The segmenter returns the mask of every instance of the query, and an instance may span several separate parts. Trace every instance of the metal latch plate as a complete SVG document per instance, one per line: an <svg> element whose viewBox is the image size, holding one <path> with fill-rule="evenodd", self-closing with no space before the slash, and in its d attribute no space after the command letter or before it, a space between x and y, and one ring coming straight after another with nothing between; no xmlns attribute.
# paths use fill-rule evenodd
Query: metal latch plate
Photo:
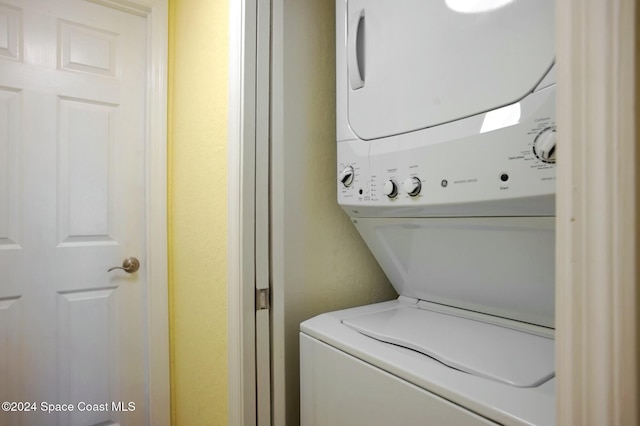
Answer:
<svg viewBox="0 0 640 426"><path fill-rule="evenodd" d="M268 287L263 289L256 289L256 311L263 310L270 310L270 292Z"/></svg>

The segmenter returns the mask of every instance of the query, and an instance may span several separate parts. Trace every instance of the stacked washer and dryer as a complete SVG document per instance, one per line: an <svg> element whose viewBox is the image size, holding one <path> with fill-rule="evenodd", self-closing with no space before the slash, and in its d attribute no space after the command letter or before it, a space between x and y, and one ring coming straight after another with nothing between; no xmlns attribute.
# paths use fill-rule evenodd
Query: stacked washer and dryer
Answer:
<svg viewBox="0 0 640 426"><path fill-rule="evenodd" d="M338 199L399 294L397 300L323 314L301 324L301 422L303 426L412 425L551 425L555 423L554 332L555 144L554 4L552 0L337 0L337 107Z"/></svg>

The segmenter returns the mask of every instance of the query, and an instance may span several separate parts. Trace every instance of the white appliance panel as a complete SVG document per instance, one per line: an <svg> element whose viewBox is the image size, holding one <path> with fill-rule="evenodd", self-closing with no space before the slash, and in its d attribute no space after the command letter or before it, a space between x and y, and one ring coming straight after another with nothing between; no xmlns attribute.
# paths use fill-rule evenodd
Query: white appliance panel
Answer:
<svg viewBox="0 0 640 426"><path fill-rule="evenodd" d="M301 395L301 424L305 426L344 426L365 425L369 426L414 425L424 424L427 418L432 425L451 425L484 426L497 424L481 417L472 412L381 370L354 357L348 355L301 333L301 372L302 376Z"/></svg>
<svg viewBox="0 0 640 426"><path fill-rule="evenodd" d="M555 163L545 162L536 156L535 147L541 136L555 131L555 85L551 85L510 106L443 125L397 136L369 141L354 139L338 142L338 173L348 166L355 168L354 182L348 186L337 180L338 202L351 217L498 216L553 216L555 212ZM421 192L415 196L408 195L402 183L413 176L421 182ZM389 197L383 192L386 182L394 182L398 189L396 196Z"/></svg>
<svg viewBox="0 0 640 426"><path fill-rule="evenodd" d="M422 416L420 422L388 422L383 424L405 424L468 425L463 421L454 423L445 421L431 421L430 412L421 412L419 404L405 404L394 397L395 387L377 387L361 377L354 362L347 360L348 368L334 368L340 357L357 360L368 366L372 375L390 375L416 387L406 387L419 395L423 390L455 404L498 424L518 426L550 426L555 424L555 378L551 379L536 387L518 387L466 373L447 366L431 358L413 350L373 339L346 326L344 322L367 315L419 304L414 300L401 297L397 300L338 311L320 315L301 323L301 387L302 425L333 425L328 416L333 420L348 417L353 425L369 423L357 420L367 415L366 410L379 410L378 415L385 420L401 411L406 417L418 412ZM320 407L337 410L334 414L322 413ZM543 328L542 334L553 338L553 332ZM358 387L361 379L372 386ZM511 362L509 358L503 357L503 363ZM353 393L349 390L352 386L356 389ZM530 326L533 333L536 326Z"/></svg>
<svg viewBox="0 0 640 426"><path fill-rule="evenodd" d="M385 218L357 218L353 222L398 293L404 296L548 327L554 327L555 261L555 217L510 218Z"/></svg>
<svg viewBox="0 0 640 426"><path fill-rule="evenodd" d="M535 387L545 382L554 376L554 339L533 334L495 322L491 323L482 319L470 319L455 313L443 313L415 306L409 306L369 314L342 321L345 325L365 335L380 341L414 350L437 360L445 365L463 372L519 387Z"/></svg>
<svg viewBox="0 0 640 426"><path fill-rule="evenodd" d="M343 55L339 62L346 62L346 75L340 76L347 84L347 90L338 96L348 95L348 122L358 138L370 140L427 128L484 112L517 102L533 91L554 62L554 4L552 0L529 1L518 0L506 2L500 7L482 11L461 11L454 1L394 0L348 0L345 20L346 34L339 37L338 55Z"/></svg>

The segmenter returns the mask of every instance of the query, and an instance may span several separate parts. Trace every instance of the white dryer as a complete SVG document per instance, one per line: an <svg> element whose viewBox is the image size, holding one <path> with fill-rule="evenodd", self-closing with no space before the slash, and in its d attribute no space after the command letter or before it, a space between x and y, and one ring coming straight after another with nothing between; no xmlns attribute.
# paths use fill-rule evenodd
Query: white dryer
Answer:
<svg viewBox="0 0 640 426"><path fill-rule="evenodd" d="M301 422L303 426L412 425L551 425L555 424L554 335L555 144L554 4L552 0L336 0L338 199L400 296L397 300L320 315L301 324Z"/></svg>

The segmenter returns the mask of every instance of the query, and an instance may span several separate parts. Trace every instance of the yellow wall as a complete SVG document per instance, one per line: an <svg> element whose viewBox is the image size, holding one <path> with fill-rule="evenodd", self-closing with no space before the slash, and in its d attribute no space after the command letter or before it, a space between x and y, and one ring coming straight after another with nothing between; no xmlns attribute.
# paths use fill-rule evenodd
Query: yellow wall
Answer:
<svg viewBox="0 0 640 426"><path fill-rule="evenodd" d="M169 230L171 383L172 424L182 426L227 425L227 306L226 278L227 194L227 112L228 0L169 0L169 39Z"/></svg>

